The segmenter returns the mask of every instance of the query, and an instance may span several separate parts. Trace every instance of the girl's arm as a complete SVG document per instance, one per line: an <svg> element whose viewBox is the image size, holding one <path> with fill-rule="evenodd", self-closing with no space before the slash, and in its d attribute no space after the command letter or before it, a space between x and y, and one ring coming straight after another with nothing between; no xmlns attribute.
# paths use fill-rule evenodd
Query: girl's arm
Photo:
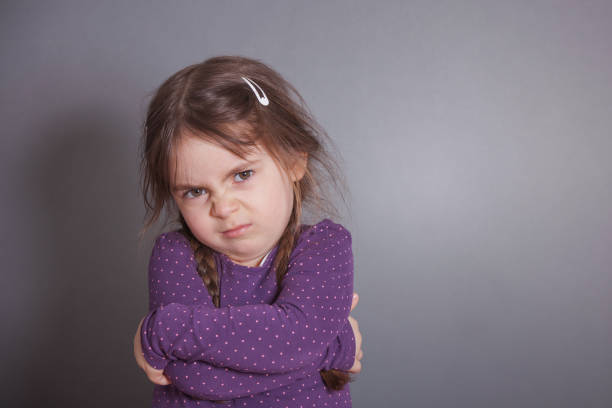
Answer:
<svg viewBox="0 0 612 408"><path fill-rule="evenodd" d="M179 391L194 398L209 400L226 400L244 397L284 387L312 375L319 375L318 371L308 368L304 368L286 373L247 373L226 368L214 366L200 361L189 363L178 360L173 360L165 367L164 374ZM338 337L332 343L327 354L318 365L322 369L330 369L332 365L342 365L341 370L348 370L350 363L340 361L332 355L331 351L340 346Z"/></svg>
<svg viewBox="0 0 612 408"><path fill-rule="evenodd" d="M210 400L223 400L249 396L287 386L297 381L313 375L318 375L318 372L307 369L302 369L289 373L264 374L260 373L247 373L214 366L198 361L189 364L177 360L172 362L163 370L157 370L149 366L144 359L140 344L140 324L134 342L134 351L137 362L154 383L162 385L170 385L179 391L194 398ZM331 365L330 359L327 355L322 364L324 369ZM328 350L328 354L339 342L337 337Z"/></svg>
<svg viewBox="0 0 612 408"><path fill-rule="evenodd" d="M154 368L164 368L169 361L182 360L186 362L203 361L245 372L281 373L314 366L323 356L328 346L341 331L346 323L350 309L353 287L353 268L350 233L341 226L326 220L314 226L302 234L292 255L288 271L283 280L278 298L272 305L262 304L216 308L210 306L173 303L159 307L149 313L143 321L141 336L145 358ZM172 251L171 247L169 252L161 255L173 257L175 265L190 263L189 254ZM355 348L354 344L346 346L345 360L353 361Z"/></svg>
<svg viewBox="0 0 612 408"><path fill-rule="evenodd" d="M328 346L323 358L315 364L315 368L303 369L285 373L246 373L212 365L199 361L188 363L176 360L171 362L165 368L164 373L178 390L195 398L214 400L242 397L283 387L321 370L336 369L346 371L350 369L354 358L354 348L355 340L352 328L348 322L342 331ZM155 243L149 265L149 311L178 300L187 302L192 301L212 305L212 301L207 291L203 287L195 269L188 246L182 240L178 242L162 234ZM186 254L189 262L179 262ZM168 290L170 286L174 290Z"/></svg>

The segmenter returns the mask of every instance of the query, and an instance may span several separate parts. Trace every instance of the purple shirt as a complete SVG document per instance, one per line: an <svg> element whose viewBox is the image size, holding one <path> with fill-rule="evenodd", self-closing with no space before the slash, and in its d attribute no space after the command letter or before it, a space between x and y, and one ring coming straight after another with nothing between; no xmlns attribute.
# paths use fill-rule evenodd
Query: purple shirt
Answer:
<svg viewBox="0 0 612 408"><path fill-rule="evenodd" d="M279 291L277 287L275 271L272 267L277 248L273 249L262 265L253 268L236 264L223 254L215 253L220 282L220 308L214 308L210 295L197 272L193 254L186 238L178 232L164 233L156 240L149 265L149 313L143 321L141 336L144 355L149 364L164 371L173 384L166 386L154 386L153 407L217 407L221 406L254 407L351 407L350 389L348 383L341 392L327 389L320 376L319 370L334 369L347 371L353 364L355 356L355 340L348 318L353 294L353 262L350 233L339 224L325 220L313 226L304 226L290 257L288 270ZM226 400L224 406L213 400Z"/></svg>

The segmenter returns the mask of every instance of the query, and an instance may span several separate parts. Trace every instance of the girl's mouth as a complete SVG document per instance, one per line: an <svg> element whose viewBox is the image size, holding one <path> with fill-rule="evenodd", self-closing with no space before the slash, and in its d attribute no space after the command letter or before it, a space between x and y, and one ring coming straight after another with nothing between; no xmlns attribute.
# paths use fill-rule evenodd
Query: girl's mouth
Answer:
<svg viewBox="0 0 612 408"><path fill-rule="evenodd" d="M252 224L243 224L236 227L222 232L223 235L228 238L235 238L240 236L244 234L248 229L251 225Z"/></svg>

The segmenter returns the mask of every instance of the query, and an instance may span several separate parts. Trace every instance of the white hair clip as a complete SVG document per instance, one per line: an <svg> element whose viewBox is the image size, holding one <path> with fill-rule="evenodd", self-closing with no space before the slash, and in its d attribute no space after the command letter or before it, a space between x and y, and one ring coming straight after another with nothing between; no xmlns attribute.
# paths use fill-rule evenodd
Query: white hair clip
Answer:
<svg viewBox="0 0 612 408"><path fill-rule="evenodd" d="M258 100L263 106L267 106L269 103L269 101L267 97L262 88L253 81L252 80L245 77L240 77L248 84L255 94ZM257 90L258 88L261 93L261 97L258 91Z"/></svg>

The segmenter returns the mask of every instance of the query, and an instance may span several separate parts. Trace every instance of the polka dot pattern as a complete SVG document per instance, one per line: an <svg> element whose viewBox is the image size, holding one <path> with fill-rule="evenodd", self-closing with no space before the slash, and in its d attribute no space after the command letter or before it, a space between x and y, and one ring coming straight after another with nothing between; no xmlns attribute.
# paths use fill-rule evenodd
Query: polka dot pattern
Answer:
<svg viewBox="0 0 612 408"><path fill-rule="evenodd" d="M346 370L352 366L355 353L355 340L348 320L353 290L353 265L350 233L343 227L325 219L320 223L304 229L291 255L288 271L278 292L272 265L276 249L260 267L248 267L235 264L224 255L216 254L220 280L221 308L214 308L209 294L197 272L194 258L186 239L178 232L163 233L155 243L149 267L150 312L143 323L142 340L145 357L152 366L164 369L172 384L164 387L155 386L152 406L221 406L209 400L227 400L225 405L245 407L344 407L351 406L349 387L341 391L328 391L322 381L318 370L334 368Z"/></svg>

